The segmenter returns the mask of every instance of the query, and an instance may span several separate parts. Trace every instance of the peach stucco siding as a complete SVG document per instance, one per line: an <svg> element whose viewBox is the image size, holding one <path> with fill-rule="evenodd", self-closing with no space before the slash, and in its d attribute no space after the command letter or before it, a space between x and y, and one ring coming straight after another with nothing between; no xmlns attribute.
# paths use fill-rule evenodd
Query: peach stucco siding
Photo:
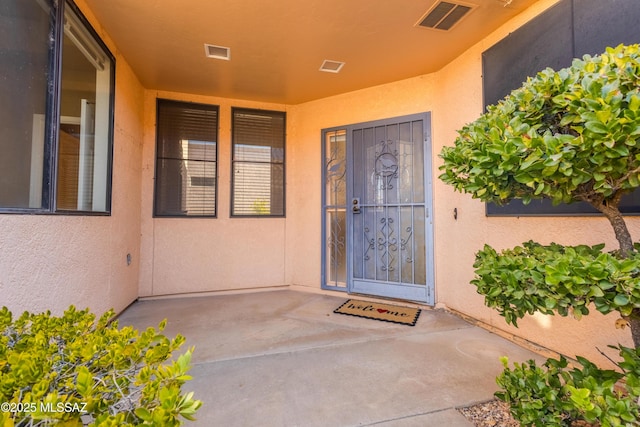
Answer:
<svg viewBox="0 0 640 427"><path fill-rule="evenodd" d="M50 310L58 314L72 304L79 308L89 307L97 313L113 308L120 312L137 298L140 254L140 169L142 148L143 88L127 63L83 3L79 0L78 4L116 58L116 76L113 169L113 191L111 216L0 215L0 306L6 306L14 312ZM132 263L127 265L127 254L131 254Z"/></svg>
<svg viewBox="0 0 640 427"><path fill-rule="evenodd" d="M321 285L321 129L331 127L431 111L433 207L436 306L454 310L490 326L570 356L582 354L605 363L596 349L615 343L631 344L629 332L614 329L615 316L589 315L580 321L550 316L536 316L522 320L519 329L508 327L496 312L485 307L472 285L474 253L486 243L498 248L510 247L531 239L546 243L576 244L605 242L612 248L616 246L610 226L603 218L487 218L482 203L454 191L437 180L440 148L453 143L458 128L482 114L481 52L556 2L542 0L436 73L293 106L160 91L142 87L122 56L96 23L91 21L117 57L112 216L104 217L0 215L0 287L1 303L16 311L52 309L59 312L71 303L99 311L112 307L119 311L138 297L266 289L288 285L319 292ZM156 98L163 98L214 104L220 106L218 152L218 213L215 219L153 218ZM231 158L231 106L285 111L287 115L286 159L286 218L230 218ZM640 237L640 218L628 218L633 237ZM130 253L134 262L127 267L126 254ZM83 2L78 3L92 20Z"/></svg>

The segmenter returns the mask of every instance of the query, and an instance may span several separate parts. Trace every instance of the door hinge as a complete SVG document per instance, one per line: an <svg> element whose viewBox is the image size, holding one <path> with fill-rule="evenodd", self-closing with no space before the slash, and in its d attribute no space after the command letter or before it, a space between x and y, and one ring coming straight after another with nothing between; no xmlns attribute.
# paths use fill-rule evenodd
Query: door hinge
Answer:
<svg viewBox="0 0 640 427"><path fill-rule="evenodd" d="M428 218L429 218L429 208L425 208L425 217Z"/></svg>

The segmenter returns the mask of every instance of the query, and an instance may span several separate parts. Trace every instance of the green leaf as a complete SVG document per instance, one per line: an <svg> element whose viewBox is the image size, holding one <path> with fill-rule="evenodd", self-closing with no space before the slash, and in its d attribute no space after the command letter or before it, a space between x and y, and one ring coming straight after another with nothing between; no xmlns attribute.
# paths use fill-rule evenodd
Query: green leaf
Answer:
<svg viewBox="0 0 640 427"><path fill-rule="evenodd" d="M591 286L590 289L589 296L592 297L603 297L604 295L604 293L600 287L596 286Z"/></svg>
<svg viewBox="0 0 640 427"><path fill-rule="evenodd" d="M629 98L629 102L628 107L631 111L637 111L640 107L640 97L636 94L632 94Z"/></svg>
<svg viewBox="0 0 640 427"><path fill-rule="evenodd" d="M611 111L609 110L600 110L595 112L595 114L599 122L603 123L603 124L608 122L611 116Z"/></svg>
<svg viewBox="0 0 640 427"><path fill-rule="evenodd" d="M613 301L616 306L624 306L628 304L629 304L629 298L625 295L619 294L617 295L616 295Z"/></svg>
<svg viewBox="0 0 640 427"><path fill-rule="evenodd" d="M89 370L86 366L80 366L77 370L76 386L79 393L84 397L89 396L93 385L93 379L92 375Z"/></svg>
<svg viewBox="0 0 640 427"><path fill-rule="evenodd" d="M608 133L608 130L606 126L602 123L598 121L589 121L585 123L585 127L592 132L604 135Z"/></svg>
<svg viewBox="0 0 640 427"><path fill-rule="evenodd" d="M158 330L163 331L165 328L167 323L167 319L165 318L160 322L158 326Z"/></svg>
<svg viewBox="0 0 640 427"><path fill-rule="evenodd" d="M140 407L135 409L135 413L141 420L146 421L151 421L152 419L152 414L146 408Z"/></svg>

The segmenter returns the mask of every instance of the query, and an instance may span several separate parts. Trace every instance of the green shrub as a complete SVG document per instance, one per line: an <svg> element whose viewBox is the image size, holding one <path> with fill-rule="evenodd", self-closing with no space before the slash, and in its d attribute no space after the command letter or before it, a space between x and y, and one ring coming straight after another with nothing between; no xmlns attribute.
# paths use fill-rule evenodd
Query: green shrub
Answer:
<svg viewBox="0 0 640 427"><path fill-rule="evenodd" d="M548 359L541 368L532 360L521 364L515 363L512 371L509 367L507 358L501 358L506 370L496 379L503 391L495 393L498 398L510 404L513 416L524 426L549 427L570 426L572 421L583 420L591 423L598 422L602 427L617 426L638 426L640 422L638 399L640 395L640 350L621 346L616 348L623 360L619 365L621 372L601 369L584 358L578 357L581 368L576 367L569 369L565 357L558 360Z"/></svg>
<svg viewBox="0 0 640 427"><path fill-rule="evenodd" d="M614 253L602 252L604 245L580 246L543 245L530 241L520 246L499 252L487 245L476 254L476 277L472 282L485 297L486 305L497 309L507 322L517 326L516 320L535 312L549 314L572 315L577 319L589 313L589 304L604 314L616 311L627 317L640 306L640 256L637 250L627 258L621 259ZM616 347L624 361L619 364L620 372L600 369L585 358L577 357L581 367L569 369L566 359L548 359L543 366L537 366L533 360L520 364L515 364L513 370L509 369L506 358L502 359L506 370L496 379L502 390L495 395L510 404L513 416L524 426L570 426L572 420L599 422L601 426L640 426L638 399L640 395L640 349ZM621 379L623 386L615 386Z"/></svg>
<svg viewBox="0 0 640 427"><path fill-rule="evenodd" d="M520 246L499 252L487 245L476 254L475 269L476 277L472 281L479 293L485 296L485 304L498 310L507 322L517 326L517 320L537 311L547 314L573 315L577 319L589 313L589 304L593 303L596 309L604 314L616 311L623 316L630 316L634 309L640 308L640 254L637 250L623 260L614 253L602 252L604 245L588 246L564 246L553 244L546 246L530 241Z"/></svg>
<svg viewBox="0 0 640 427"><path fill-rule="evenodd" d="M87 310L78 311L72 306L60 317L52 316L50 312L35 314L26 312L14 320L11 312L4 306L0 312L0 426L44 426L53 425L76 426L123 426L140 425L177 426L182 424L182 419L191 420L202 402L193 399L193 393L182 394L181 387L191 377L185 374L190 368L192 348L171 362L164 364L185 341L181 334L170 340L151 327L141 333L131 327L118 328L117 321L110 322L114 315L112 310L98 318ZM158 331L163 331L166 321L158 325Z"/></svg>

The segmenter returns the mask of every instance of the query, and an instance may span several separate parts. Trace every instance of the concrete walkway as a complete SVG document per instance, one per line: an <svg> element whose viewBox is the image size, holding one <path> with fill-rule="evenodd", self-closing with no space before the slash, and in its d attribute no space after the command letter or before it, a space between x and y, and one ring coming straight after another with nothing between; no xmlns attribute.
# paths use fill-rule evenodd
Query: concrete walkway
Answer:
<svg viewBox="0 0 640 427"><path fill-rule="evenodd" d="M346 298L285 290L259 293L141 301L134 304L120 316L120 326L132 325L139 329L157 325L164 318L168 319L166 335L181 333L188 339L184 347L196 346L191 374L195 377L185 385L185 390L193 390L203 404L197 415L198 421L185 425L210 427L223 426L436 426L459 427L471 425L455 408L491 399L497 389L495 378L502 370L498 357L506 355L515 362L539 357L535 354L446 312L438 310L423 310L415 327L365 319L332 313Z"/></svg>

